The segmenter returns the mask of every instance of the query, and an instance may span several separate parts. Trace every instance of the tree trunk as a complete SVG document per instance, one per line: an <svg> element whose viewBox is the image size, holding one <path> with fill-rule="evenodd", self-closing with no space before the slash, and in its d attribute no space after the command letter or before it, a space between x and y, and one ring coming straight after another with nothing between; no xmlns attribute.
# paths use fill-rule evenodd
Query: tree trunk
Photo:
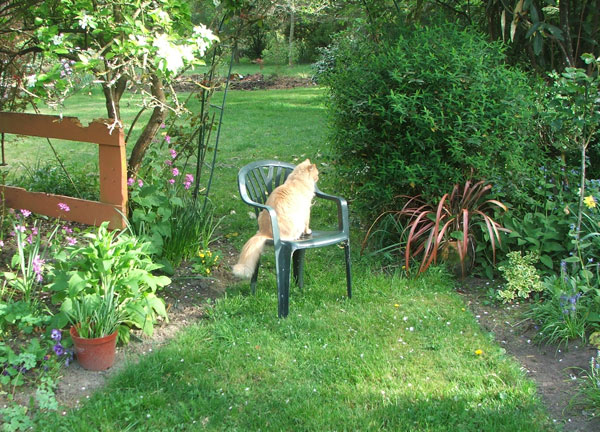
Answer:
<svg viewBox="0 0 600 432"><path fill-rule="evenodd" d="M163 84L159 77L155 74L152 74L151 92L157 103L148 122L144 128L140 136L136 142L131 154L128 165L128 173L130 177L135 177L139 170L145 154L162 123L165 121L167 113L163 106L166 105L166 98L164 93Z"/></svg>
<svg viewBox="0 0 600 432"><path fill-rule="evenodd" d="M120 100L126 88L127 80L126 76L121 76L116 82L113 86L109 86L105 83L102 84L102 87L105 99L105 103L107 111L108 118L120 120Z"/></svg>
<svg viewBox="0 0 600 432"><path fill-rule="evenodd" d="M289 42L288 65L293 67L294 49L294 42L295 20L295 6L293 0L290 9L290 21Z"/></svg>
<svg viewBox="0 0 600 432"><path fill-rule="evenodd" d="M563 33L564 39L561 43L563 46L563 51L565 56L565 60L568 67L574 67L575 65L571 35L570 30L569 20L570 10L570 4L569 0L562 0L559 4L560 27Z"/></svg>

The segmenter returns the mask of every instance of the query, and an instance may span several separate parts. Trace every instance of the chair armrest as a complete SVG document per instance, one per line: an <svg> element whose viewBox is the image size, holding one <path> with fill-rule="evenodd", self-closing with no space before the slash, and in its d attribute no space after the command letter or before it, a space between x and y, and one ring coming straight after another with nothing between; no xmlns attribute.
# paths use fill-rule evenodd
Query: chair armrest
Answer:
<svg viewBox="0 0 600 432"><path fill-rule="evenodd" d="M266 210L268 212L271 222L272 227L273 239L274 244L278 244L280 241L280 234L277 217L275 210L271 207L265 204L258 203L250 198L248 194L245 185L238 184L239 188L240 196L243 202L255 208L260 209Z"/></svg>
<svg viewBox="0 0 600 432"><path fill-rule="evenodd" d="M315 186L315 196L317 197L336 202L338 211L338 229L344 233L349 236L349 225L348 206L347 202L344 198L337 196L327 194L321 191Z"/></svg>

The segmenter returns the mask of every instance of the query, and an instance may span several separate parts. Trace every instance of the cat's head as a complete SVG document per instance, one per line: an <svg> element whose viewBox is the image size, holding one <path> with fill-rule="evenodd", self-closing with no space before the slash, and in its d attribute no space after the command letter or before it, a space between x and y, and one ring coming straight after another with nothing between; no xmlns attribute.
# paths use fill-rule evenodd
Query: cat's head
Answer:
<svg viewBox="0 0 600 432"><path fill-rule="evenodd" d="M316 164L311 164L310 160L308 159L297 165L296 170L309 177L312 181L316 183L319 178L319 173Z"/></svg>

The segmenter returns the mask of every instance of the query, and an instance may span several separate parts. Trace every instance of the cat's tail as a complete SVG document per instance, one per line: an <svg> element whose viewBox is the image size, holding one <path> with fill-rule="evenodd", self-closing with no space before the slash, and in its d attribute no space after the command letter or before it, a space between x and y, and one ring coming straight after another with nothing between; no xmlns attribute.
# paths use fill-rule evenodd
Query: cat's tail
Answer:
<svg viewBox="0 0 600 432"><path fill-rule="evenodd" d="M261 254L264 248L265 242L271 238L258 233L247 241L242 250L238 263L234 265L232 270L234 275L245 280L251 278L255 269Z"/></svg>

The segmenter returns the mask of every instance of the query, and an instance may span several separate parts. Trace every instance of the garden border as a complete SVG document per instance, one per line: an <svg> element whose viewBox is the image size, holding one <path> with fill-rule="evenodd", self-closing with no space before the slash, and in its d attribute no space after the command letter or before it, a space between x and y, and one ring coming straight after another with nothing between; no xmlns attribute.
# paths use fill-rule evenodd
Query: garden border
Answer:
<svg viewBox="0 0 600 432"><path fill-rule="evenodd" d="M0 133L6 133L99 144L99 161L100 201L87 200L61 195L50 194L42 192L31 192L19 187L0 185L0 195L8 207L18 209L27 209L33 212L72 221L98 226L107 220L111 229L126 227L127 203L127 171L124 133L121 127L113 126L113 121L106 119L97 119L83 127L78 118L36 114L0 112ZM69 213L59 210L58 203L67 204L70 209Z"/></svg>

